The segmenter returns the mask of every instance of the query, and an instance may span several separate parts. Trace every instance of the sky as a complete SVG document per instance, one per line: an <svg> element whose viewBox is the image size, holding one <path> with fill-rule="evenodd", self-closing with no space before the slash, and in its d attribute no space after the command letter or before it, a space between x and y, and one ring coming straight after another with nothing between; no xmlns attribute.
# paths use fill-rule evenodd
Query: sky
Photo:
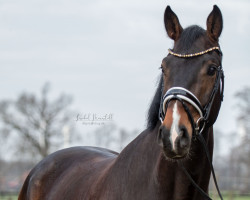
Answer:
<svg viewBox="0 0 250 200"><path fill-rule="evenodd" d="M156 84L160 73L159 68L162 60L167 54L167 50L173 46L173 41L168 38L164 28L163 19L164 10L168 4L179 18L180 22L183 27L196 24L206 29L206 18L212 10L214 4L218 5L222 12L224 21L224 28L220 40L220 44L224 55L223 60L223 65L225 73L225 98L215 127L225 133L230 133L239 129L236 122L237 112L237 102L235 98L235 93L250 85L249 75L250 69L249 64L250 40L249 36L250 28L250 1L246 0L208 1L202 0L178 1L174 0L164 1L142 0L48 0L0 0L0 99L14 99L24 91L39 94L42 86L48 81L51 85L51 99L62 93L72 95L74 99L72 108L75 112L72 121L78 115L87 113L101 115L112 114L114 123L121 127L131 130L138 129L139 133L145 129L147 111L156 88ZM75 123L76 128L83 134L100 127L83 125L80 123Z"/></svg>

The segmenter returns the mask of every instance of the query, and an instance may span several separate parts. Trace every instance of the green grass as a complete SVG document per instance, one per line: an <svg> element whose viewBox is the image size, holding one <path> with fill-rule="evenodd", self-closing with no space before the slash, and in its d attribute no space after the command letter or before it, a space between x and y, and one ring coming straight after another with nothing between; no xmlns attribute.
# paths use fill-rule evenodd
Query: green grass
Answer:
<svg viewBox="0 0 250 200"><path fill-rule="evenodd" d="M250 200L250 196L246 197L230 197L232 198L225 196L223 196L223 200ZM220 200L218 197L217 199L213 199L216 200Z"/></svg>
<svg viewBox="0 0 250 200"><path fill-rule="evenodd" d="M0 200L17 200L18 198L18 196L16 195L9 195L7 196L0 196Z"/></svg>
<svg viewBox="0 0 250 200"><path fill-rule="evenodd" d="M228 195L221 195L223 196L223 200L250 200L250 196L234 196L230 195L226 194ZM220 199L217 195L216 197L212 195L209 196L214 200L220 200Z"/></svg>
<svg viewBox="0 0 250 200"><path fill-rule="evenodd" d="M236 197L230 198L228 197L224 199L226 200L250 200L250 196L246 197Z"/></svg>

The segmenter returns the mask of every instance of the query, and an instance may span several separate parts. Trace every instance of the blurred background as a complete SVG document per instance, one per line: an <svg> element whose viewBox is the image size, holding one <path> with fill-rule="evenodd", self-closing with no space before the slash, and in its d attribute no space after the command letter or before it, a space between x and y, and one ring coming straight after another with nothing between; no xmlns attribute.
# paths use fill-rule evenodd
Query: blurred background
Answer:
<svg viewBox="0 0 250 200"><path fill-rule="evenodd" d="M164 28L163 19L164 10L168 4L177 15L183 28L196 23L206 29L206 20L215 3L219 6L224 18L224 27L220 42L223 53L223 65L225 73L225 97L219 117L215 125L215 140L214 163L220 187L227 199L250 199L250 137L248 133L250 129L250 82L249 78L250 70L250 44L249 34L250 28L250 1L246 0L209 1L201 0L181 1L123 0L59 0L40 0L36 1L28 0L0 0L0 141L0 199L14 199L30 169L40 160L50 153L60 149L79 145L100 146L120 151L141 132L146 128L146 121L147 111L155 91L160 72L159 68L162 60L167 54L167 50L172 47L173 43L167 36ZM216 200L214 187L211 183L210 192Z"/></svg>

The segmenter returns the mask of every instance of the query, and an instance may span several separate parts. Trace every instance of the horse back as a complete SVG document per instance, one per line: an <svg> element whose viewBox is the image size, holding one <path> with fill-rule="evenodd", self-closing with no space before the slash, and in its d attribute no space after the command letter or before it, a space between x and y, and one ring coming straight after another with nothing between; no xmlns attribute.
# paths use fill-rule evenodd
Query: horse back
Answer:
<svg viewBox="0 0 250 200"><path fill-rule="evenodd" d="M33 168L26 179L19 195L18 200L59 199L88 199L91 195L92 189L104 175L106 170L110 167L117 156L118 153L102 148L86 147L73 147L55 152L44 159Z"/></svg>

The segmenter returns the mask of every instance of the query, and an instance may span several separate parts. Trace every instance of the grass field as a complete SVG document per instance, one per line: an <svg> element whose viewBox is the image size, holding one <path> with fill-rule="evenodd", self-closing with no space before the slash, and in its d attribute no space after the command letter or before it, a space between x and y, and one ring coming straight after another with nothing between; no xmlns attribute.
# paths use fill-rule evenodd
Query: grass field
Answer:
<svg viewBox="0 0 250 200"><path fill-rule="evenodd" d="M233 196L232 192L231 194L229 193L225 193L223 194L222 192L223 200L250 200L250 196L242 196L235 194ZM210 193L210 197L214 200L220 200L219 196L217 194L216 196L211 194Z"/></svg>
<svg viewBox="0 0 250 200"><path fill-rule="evenodd" d="M9 195L11 196L0 196L0 200L17 200L18 196L14 195Z"/></svg>
<svg viewBox="0 0 250 200"><path fill-rule="evenodd" d="M233 197L223 196L223 200L250 200L250 196L240 197ZM218 198L211 198L214 200L221 200Z"/></svg>

